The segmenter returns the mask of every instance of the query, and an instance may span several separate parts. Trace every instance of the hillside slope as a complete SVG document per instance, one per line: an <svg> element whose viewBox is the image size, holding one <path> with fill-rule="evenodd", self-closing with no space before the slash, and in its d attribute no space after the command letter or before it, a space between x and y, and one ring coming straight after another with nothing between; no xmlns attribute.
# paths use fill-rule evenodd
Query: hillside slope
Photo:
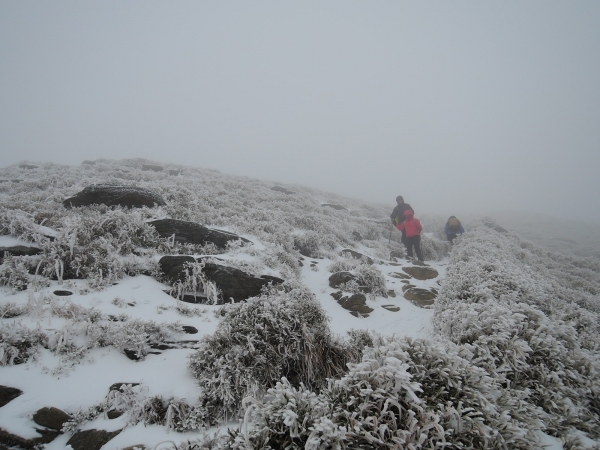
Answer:
<svg viewBox="0 0 600 450"><path fill-rule="evenodd" d="M93 448L79 441L95 429L119 434L95 437L97 448L118 449L140 444L152 448L165 439L181 448L346 448L428 448L441 445L468 448L538 448L545 442L560 448L593 447L600 419L598 370L600 267L594 260L553 254L500 230L489 218L472 222L453 248L440 240L444 217L419 217L425 225L423 244L426 266L405 260L398 232L390 229L388 206L368 204L300 186L278 185L211 171L139 160L100 161L75 167L46 164L0 169L0 248L18 244L35 249L27 256L5 256L0 267L0 385L23 391L0 408L0 440L24 448L46 435L53 439L45 448ZM143 188L163 198L165 205L132 209L100 205L68 208L62 202L95 183ZM230 237L227 245L183 242L177 236L161 235L150 222L166 218L198 224ZM227 287L209 276L216 266L270 284L240 303L229 303ZM51 406L69 414L59 436L36 413ZM187 255L187 269L178 280L167 276L163 256ZM212 432L229 426L233 434L214 439ZM244 433L237 433L237 419L243 420Z"/></svg>

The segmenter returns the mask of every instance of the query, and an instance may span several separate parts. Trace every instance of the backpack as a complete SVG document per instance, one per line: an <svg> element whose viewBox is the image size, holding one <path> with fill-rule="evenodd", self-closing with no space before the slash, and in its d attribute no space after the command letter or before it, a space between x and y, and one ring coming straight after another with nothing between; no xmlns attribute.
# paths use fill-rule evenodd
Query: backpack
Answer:
<svg viewBox="0 0 600 450"><path fill-rule="evenodd" d="M460 228L460 224L459 220L455 217L451 217L453 218L448 219L448 227L449 231L454 232L458 231Z"/></svg>

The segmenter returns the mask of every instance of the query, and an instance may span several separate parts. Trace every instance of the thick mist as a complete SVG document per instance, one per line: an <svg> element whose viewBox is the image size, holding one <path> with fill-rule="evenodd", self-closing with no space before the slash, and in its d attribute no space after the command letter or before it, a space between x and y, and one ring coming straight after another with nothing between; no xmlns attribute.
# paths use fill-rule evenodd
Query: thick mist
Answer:
<svg viewBox="0 0 600 450"><path fill-rule="evenodd" d="M326 2L279 3L199 2L12 2L0 0L0 165L7 166L22 161L51 161L78 165L84 159L141 157L159 161L217 169L223 172L303 185L393 206L396 195L403 195L416 211L450 214L489 214L509 210L600 223L600 178L597 174L600 164L600 3L591 1L569 2L544 1L488 3L472 2Z"/></svg>

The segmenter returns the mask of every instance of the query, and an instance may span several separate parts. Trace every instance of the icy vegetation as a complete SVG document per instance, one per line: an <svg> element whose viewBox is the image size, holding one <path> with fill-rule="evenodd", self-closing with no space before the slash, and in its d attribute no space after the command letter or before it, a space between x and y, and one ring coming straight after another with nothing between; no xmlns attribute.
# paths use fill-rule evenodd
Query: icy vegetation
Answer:
<svg viewBox="0 0 600 450"><path fill-rule="evenodd" d="M504 230L489 217L463 224L468 231L451 246L442 240L445 218L416 214L426 228L422 244L425 261L444 273L433 285L422 285L401 271L404 253L397 231L390 229L389 214L394 205L372 205L299 186L285 186L199 169L170 165L163 170L147 160L99 161L77 167L41 164L34 169L16 166L0 169L0 247L13 243L34 248L37 254L3 256L0 277L0 385L27 389L26 378L35 374L40 384L76 380L83 366L98 368L99 360L135 365L144 376L132 369L115 375L105 368L105 386L95 388L77 404L61 402L69 418L55 442L45 444L48 450L63 448L74 433L111 423L125 432L102 448L113 449L131 446L123 435L139 426L173 432L161 448L194 449L465 448L538 449L547 444L565 448L600 448L600 260L589 257L552 253ZM92 184L135 186L163 196L164 206L134 208L100 205L66 208L62 202ZM231 304L205 273L206 264L226 265L254 277L271 276L285 281L266 285L259 295ZM161 236L148 221L165 218L184 220L236 234L251 242L230 241L225 248L179 242L174 236ZM34 438L30 405L17 399L0 408L0 429ZM374 316L351 314L332 299L328 277L344 271L354 277L339 288L356 298L362 295ZM159 259L165 255L191 255L200 259L187 263L181 279L169 279L161 270ZM415 284L437 294L432 310L418 307L398 296ZM394 314L414 315L413 321L427 320L423 332L383 320ZM159 433L144 448L152 448L165 438ZM401 312L380 312L388 301ZM180 302L191 294L199 304ZM144 434L131 431L129 440Z"/></svg>

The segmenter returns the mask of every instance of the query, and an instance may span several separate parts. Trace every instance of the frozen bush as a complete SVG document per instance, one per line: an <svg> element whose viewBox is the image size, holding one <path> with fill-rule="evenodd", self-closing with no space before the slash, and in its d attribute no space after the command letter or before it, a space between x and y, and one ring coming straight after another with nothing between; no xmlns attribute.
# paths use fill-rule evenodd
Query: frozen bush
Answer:
<svg viewBox="0 0 600 450"><path fill-rule="evenodd" d="M312 388L320 388L327 378L338 376L346 370L346 364L356 356L351 347L334 339L329 332L325 312L307 289L285 283L283 292L273 287L262 296L243 303L228 305L220 309L221 321L214 335L204 338L200 349L191 357L190 367L194 376L198 379L203 392L201 400L209 424L214 424L228 417L237 415L243 398L249 395L260 396L284 376L296 387L303 383Z"/></svg>

